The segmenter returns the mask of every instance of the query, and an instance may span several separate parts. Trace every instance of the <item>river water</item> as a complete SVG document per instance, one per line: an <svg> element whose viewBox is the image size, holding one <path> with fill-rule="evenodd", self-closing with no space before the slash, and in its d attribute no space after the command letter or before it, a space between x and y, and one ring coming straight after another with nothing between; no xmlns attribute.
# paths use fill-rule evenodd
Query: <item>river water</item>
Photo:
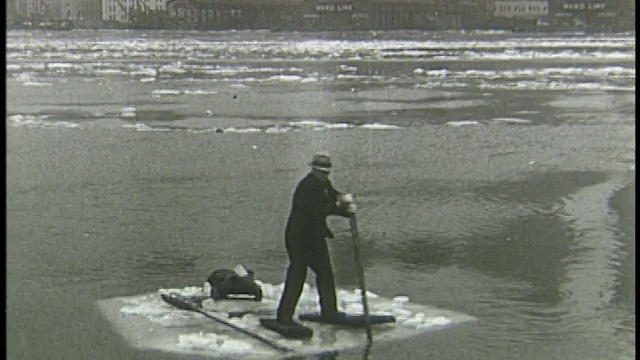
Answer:
<svg viewBox="0 0 640 360"><path fill-rule="evenodd" d="M202 284L210 270L244 264L256 271L257 278L275 284L282 282L287 262L282 235L293 189L314 151L329 151L335 164L332 178L337 189L356 193L367 286L381 296L407 295L414 302L472 315L477 321L372 348L370 359L632 359L635 349L635 34L515 34L496 32L399 32L335 33L78 31L55 33L10 31L7 35L7 354L9 359L172 359L193 357L132 348L99 312L95 302L113 297L135 295L166 288ZM330 218L336 237L330 244L337 284L345 288L358 286L347 221ZM339 355L340 359L361 358L352 353Z"/></svg>

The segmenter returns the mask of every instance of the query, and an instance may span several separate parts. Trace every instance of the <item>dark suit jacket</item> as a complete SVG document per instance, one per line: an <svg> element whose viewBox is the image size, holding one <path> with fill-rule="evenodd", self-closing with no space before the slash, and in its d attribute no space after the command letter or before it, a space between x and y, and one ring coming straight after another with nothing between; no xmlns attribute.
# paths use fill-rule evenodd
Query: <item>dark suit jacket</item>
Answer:
<svg viewBox="0 0 640 360"><path fill-rule="evenodd" d="M334 188L329 180L323 181L310 173L298 183L293 196L291 211L287 222L286 231L286 238L289 240L304 241L312 241L315 239L334 238L333 234L326 225L326 217L330 215L339 215L345 217L352 216L349 212L344 209L339 208L336 203L339 192Z"/></svg>

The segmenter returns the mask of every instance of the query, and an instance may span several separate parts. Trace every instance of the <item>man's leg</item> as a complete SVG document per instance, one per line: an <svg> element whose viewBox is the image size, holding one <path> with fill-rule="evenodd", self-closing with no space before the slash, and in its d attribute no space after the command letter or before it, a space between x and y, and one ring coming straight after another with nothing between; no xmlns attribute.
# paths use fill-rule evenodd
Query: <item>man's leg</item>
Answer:
<svg viewBox="0 0 640 360"><path fill-rule="evenodd" d="M308 263L308 257L302 249L295 249L295 247L287 246L290 264L287 270L286 278L282 295L277 310L277 320L284 323L291 322L298 301L301 294L306 276Z"/></svg>
<svg viewBox="0 0 640 360"><path fill-rule="evenodd" d="M330 258L326 242L326 240L322 239L314 242L313 253L310 266L316 275L316 285L319 293L321 310L323 316L330 317L337 315L337 306L335 284Z"/></svg>

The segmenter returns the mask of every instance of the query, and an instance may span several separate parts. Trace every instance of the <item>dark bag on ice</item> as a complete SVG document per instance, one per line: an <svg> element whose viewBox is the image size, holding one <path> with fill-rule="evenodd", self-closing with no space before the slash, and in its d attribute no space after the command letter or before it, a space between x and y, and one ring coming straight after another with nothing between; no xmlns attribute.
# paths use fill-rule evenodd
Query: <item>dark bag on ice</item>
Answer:
<svg viewBox="0 0 640 360"><path fill-rule="evenodd" d="M260 287L254 280L254 271L248 270L241 266L237 266L235 270L221 269L213 271L206 280L211 285L210 296L213 300L230 299L245 299L257 301L261 301L262 297L262 291Z"/></svg>

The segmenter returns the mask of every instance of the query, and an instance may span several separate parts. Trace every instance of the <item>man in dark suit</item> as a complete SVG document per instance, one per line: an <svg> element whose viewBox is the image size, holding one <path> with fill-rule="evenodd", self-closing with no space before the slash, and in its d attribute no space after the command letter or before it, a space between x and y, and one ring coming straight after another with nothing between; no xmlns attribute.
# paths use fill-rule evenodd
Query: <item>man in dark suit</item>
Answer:
<svg viewBox="0 0 640 360"><path fill-rule="evenodd" d="M349 218L357 210L351 194L343 194L334 189L328 177L332 166L330 157L323 154L315 154L312 160L310 173L299 182L294 192L291 211L287 223L285 231L285 243L290 262L287 272L283 293L277 311L277 321L282 324L295 324L292 319L294 311L302 291L308 267L312 269L316 275L316 284L320 299L322 317L337 317L337 310L335 284L326 239L335 237L326 225L326 217L330 215L338 215Z"/></svg>

